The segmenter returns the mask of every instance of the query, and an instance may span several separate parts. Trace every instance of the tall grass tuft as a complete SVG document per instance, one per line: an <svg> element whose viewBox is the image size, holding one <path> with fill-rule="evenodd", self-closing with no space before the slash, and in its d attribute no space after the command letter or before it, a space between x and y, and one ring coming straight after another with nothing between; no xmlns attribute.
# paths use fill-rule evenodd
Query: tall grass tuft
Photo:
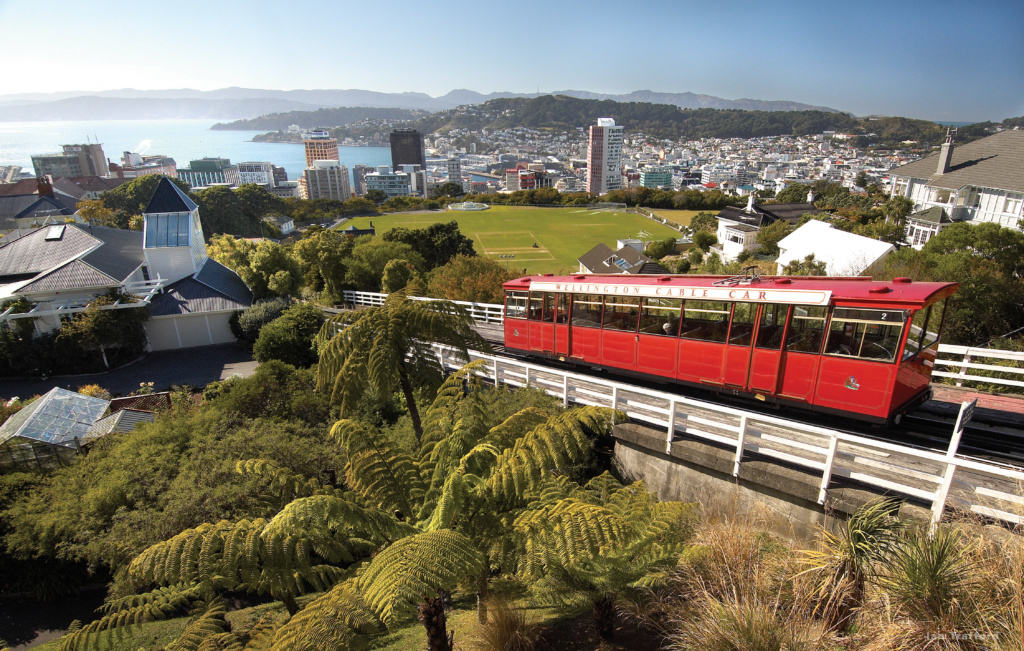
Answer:
<svg viewBox="0 0 1024 651"><path fill-rule="evenodd" d="M502 598L492 597L487 602L487 622L477 623L477 629L472 637L476 648L482 651L532 651L537 645L539 638L539 631L535 626L529 623L523 611Z"/></svg>

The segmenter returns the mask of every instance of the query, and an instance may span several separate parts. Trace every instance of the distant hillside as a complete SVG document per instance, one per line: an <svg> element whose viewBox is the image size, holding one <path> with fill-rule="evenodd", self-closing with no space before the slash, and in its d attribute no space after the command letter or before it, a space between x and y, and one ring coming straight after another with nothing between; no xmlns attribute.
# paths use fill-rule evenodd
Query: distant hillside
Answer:
<svg viewBox="0 0 1024 651"><path fill-rule="evenodd" d="M283 130L292 125L307 128L344 126L368 119L403 120L411 120L423 118L427 114L423 111L393 108L347 107L327 108L310 111L293 111L282 113L274 113L254 118L239 120L227 123L217 123L210 128L217 130Z"/></svg>
<svg viewBox="0 0 1024 651"><path fill-rule="evenodd" d="M462 105L483 103L496 98L535 98L540 94L501 92L484 94L466 89L457 89L438 97L417 92L387 93L357 89L299 89L290 91L231 87L209 91L189 89L149 90L124 89L96 92L29 93L0 95L0 120L67 120L129 118L159 119L165 117L230 119L251 118L276 112L341 107L370 107L433 111L448 110ZM580 90L565 90L553 94L588 99L671 104L683 108L717 108L774 111L805 110L835 110L789 101L746 99L732 100L690 92L668 93L640 90L625 94L603 94Z"/></svg>
<svg viewBox="0 0 1024 651"><path fill-rule="evenodd" d="M419 127L427 132L466 129L472 130L523 127L542 129L572 130L594 124L598 117L612 117L629 131L641 131L648 135L661 138L743 137L814 134L826 130L850 130L857 124L857 120L848 114L822 111L753 111L730 109L682 109L674 105L637 102L617 102L609 100L591 100L549 95L530 99L495 99L480 105L462 107L434 114L418 122Z"/></svg>

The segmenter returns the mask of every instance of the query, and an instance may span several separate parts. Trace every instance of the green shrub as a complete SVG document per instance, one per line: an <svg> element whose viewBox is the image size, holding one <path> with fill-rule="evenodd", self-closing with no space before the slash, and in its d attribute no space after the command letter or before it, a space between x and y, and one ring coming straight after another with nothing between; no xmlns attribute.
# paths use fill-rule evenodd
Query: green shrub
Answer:
<svg viewBox="0 0 1024 651"><path fill-rule="evenodd" d="M262 327L281 316L291 303L285 298L275 298L258 301L245 310L232 315L230 322L231 330L237 339L251 347L255 342Z"/></svg>
<svg viewBox="0 0 1024 651"><path fill-rule="evenodd" d="M312 341L326 317L319 309L309 304L297 304L284 311L281 316L267 324L261 329L253 347L254 357L261 362L272 360L278 360L297 367L308 367L317 362L318 357Z"/></svg>

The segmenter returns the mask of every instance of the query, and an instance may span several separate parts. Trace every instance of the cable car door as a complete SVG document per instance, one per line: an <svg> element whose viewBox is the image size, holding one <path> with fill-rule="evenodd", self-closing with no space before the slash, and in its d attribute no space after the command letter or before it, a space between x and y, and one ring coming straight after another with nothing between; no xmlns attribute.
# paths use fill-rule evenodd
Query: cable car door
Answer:
<svg viewBox="0 0 1024 651"><path fill-rule="evenodd" d="M727 341L723 373L725 384L746 389L748 375L751 359L752 341L758 305L753 303L737 302L733 304L731 322Z"/></svg>
<svg viewBox="0 0 1024 651"><path fill-rule="evenodd" d="M747 388L752 391L773 394L777 393L780 371L782 367L782 343L784 339L788 308L790 306L777 304L760 305L758 323L754 338L754 345L751 356Z"/></svg>
<svg viewBox="0 0 1024 651"><path fill-rule="evenodd" d="M569 295L565 293L555 294L555 305L554 350L555 354L562 356L568 356L571 349L570 341L569 308Z"/></svg>
<svg viewBox="0 0 1024 651"><path fill-rule="evenodd" d="M555 331L554 314L554 294L546 293L531 292L529 299L529 338L531 350L547 352L553 352Z"/></svg>

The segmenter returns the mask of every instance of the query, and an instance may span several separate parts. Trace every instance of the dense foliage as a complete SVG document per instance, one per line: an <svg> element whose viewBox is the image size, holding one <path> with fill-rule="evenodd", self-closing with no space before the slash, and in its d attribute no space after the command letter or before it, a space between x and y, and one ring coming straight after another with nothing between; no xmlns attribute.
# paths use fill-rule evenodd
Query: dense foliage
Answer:
<svg viewBox="0 0 1024 651"><path fill-rule="evenodd" d="M261 328L253 346L253 356L260 362L276 360L298 367L308 367L317 362L317 354L312 342L314 337L319 331L325 319L323 312L315 306L307 303L299 303L284 310L281 315Z"/></svg>
<svg viewBox="0 0 1024 651"><path fill-rule="evenodd" d="M352 107L339 107L335 108L325 108L309 111L293 111L267 114L254 118L236 120L226 123L216 123L210 128L216 130L283 130L293 125L310 129L326 126L340 126L358 122L370 118L393 120L410 120L422 116L424 111L396 108Z"/></svg>

